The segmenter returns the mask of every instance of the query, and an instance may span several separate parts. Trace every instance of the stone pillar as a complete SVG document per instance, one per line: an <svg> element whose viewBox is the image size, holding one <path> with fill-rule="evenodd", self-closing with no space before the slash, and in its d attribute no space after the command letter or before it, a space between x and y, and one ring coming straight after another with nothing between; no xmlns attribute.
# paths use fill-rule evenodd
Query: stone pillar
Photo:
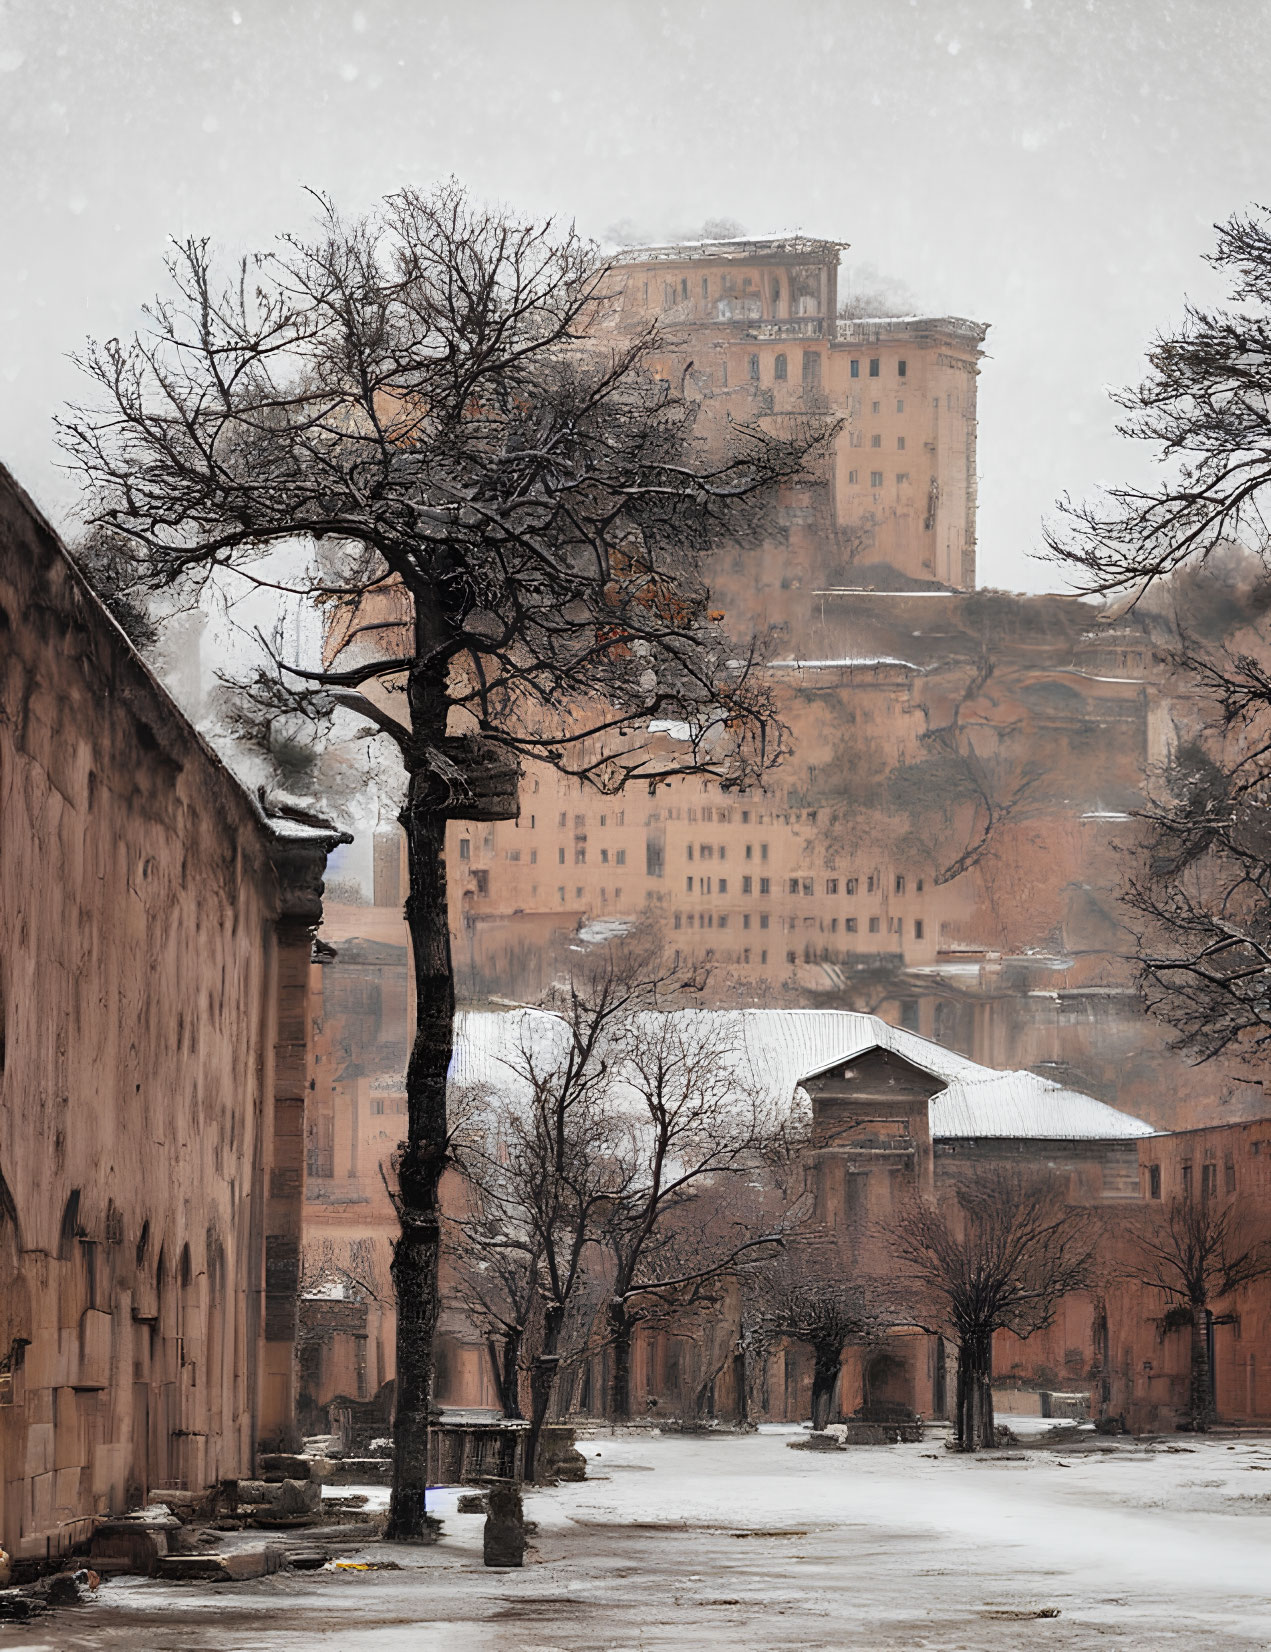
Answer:
<svg viewBox="0 0 1271 1652"><path fill-rule="evenodd" d="M351 838L337 831L273 820L275 839L272 855L279 882L279 911L275 929L274 1075L264 1131L264 1266L257 1449L290 1452L299 1446L296 1422L298 1298L304 1198L305 1137L304 1116L310 1061L309 969L315 930L321 918L322 879L329 850Z"/></svg>

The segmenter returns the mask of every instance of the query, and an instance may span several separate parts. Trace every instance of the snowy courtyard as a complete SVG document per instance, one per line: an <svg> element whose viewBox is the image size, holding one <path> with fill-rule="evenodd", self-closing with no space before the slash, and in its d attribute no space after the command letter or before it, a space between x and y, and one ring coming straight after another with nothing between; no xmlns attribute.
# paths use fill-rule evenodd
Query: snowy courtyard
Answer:
<svg viewBox="0 0 1271 1652"><path fill-rule="evenodd" d="M940 1442L822 1454L787 1449L797 1430L743 1437L601 1437L585 1442L592 1479L527 1495L527 1514L540 1528L522 1571L491 1571L481 1565L482 1518L455 1513L457 1492L436 1494L446 1534L432 1550L374 1546L349 1559L397 1562L401 1570L286 1572L253 1583L213 1587L121 1579L105 1584L94 1603L0 1632L3 1652L444 1652L625 1652L629 1649L908 1649L1127 1648L1266 1648L1271 1642L1271 1595L1267 1559L1271 1496L1271 1438L1171 1438L1142 1446L1114 1440L1085 1451L1017 1450L965 1459L942 1450Z"/></svg>

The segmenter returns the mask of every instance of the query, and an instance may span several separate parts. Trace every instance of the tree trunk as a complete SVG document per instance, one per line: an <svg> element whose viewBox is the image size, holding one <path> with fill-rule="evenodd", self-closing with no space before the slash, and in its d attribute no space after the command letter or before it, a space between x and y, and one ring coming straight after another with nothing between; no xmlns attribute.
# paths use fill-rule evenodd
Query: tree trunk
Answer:
<svg viewBox="0 0 1271 1652"><path fill-rule="evenodd" d="M812 1428L817 1431L823 1430L829 1420L829 1415L840 1370L840 1354L836 1349L832 1354L817 1352L814 1357L812 1396Z"/></svg>
<svg viewBox="0 0 1271 1652"><path fill-rule="evenodd" d="M955 1435L960 1450L970 1452L996 1446L991 1384L992 1378L992 1333L972 1333L963 1337L959 1343Z"/></svg>
<svg viewBox="0 0 1271 1652"><path fill-rule="evenodd" d="M1192 1305L1188 1419L1191 1428L1195 1431L1207 1431L1214 1417L1214 1404L1212 1378L1209 1357L1206 1308L1202 1305Z"/></svg>
<svg viewBox="0 0 1271 1652"><path fill-rule="evenodd" d="M492 1336L487 1339L487 1347L502 1412L506 1419L522 1420L519 1391L520 1361L522 1333L519 1329L507 1328L498 1339Z"/></svg>
<svg viewBox="0 0 1271 1652"><path fill-rule="evenodd" d="M530 1381L531 1417L526 1443L523 1473L527 1481L537 1480L540 1436L549 1411L559 1366L559 1342L565 1311L562 1304L552 1304L545 1310L543 1318L542 1345L531 1364Z"/></svg>
<svg viewBox="0 0 1271 1652"><path fill-rule="evenodd" d="M611 1421L624 1422L629 1421L631 1410L631 1383L630 1378L632 1343L635 1321L627 1312L621 1300L609 1302L606 1311L607 1326L612 1349L609 1401L609 1413Z"/></svg>
<svg viewBox="0 0 1271 1652"><path fill-rule="evenodd" d="M439 1314L440 1184L448 1156L446 1085L453 1044L454 995L446 894L445 843L446 816L434 774L424 769L412 773L402 819L407 839L409 886L405 915L413 954L416 1030L406 1072L407 1136L397 1162L399 1233L394 1248L392 1268L397 1314L393 1483L386 1537L398 1541L419 1541L435 1534L436 1524L427 1514L428 1430L432 1410L436 1328Z"/></svg>

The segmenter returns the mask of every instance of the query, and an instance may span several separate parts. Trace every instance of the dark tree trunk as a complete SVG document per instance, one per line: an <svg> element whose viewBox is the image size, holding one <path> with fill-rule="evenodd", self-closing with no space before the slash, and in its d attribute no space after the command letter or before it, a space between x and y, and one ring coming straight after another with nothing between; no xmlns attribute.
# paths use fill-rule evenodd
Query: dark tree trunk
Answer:
<svg viewBox="0 0 1271 1652"><path fill-rule="evenodd" d="M971 1452L996 1446L991 1384L992 1378L992 1333L973 1333L963 1336L959 1344L955 1430L955 1436L960 1450Z"/></svg>
<svg viewBox="0 0 1271 1652"><path fill-rule="evenodd" d="M1191 1338L1188 1407L1188 1422L1193 1431L1206 1431L1214 1419L1215 1411L1208 1341L1208 1317L1204 1305L1191 1305Z"/></svg>
<svg viewBox="0 0 1271 1652"><path fill-rule="evenodd" d="M609 1414L612 1421L628 1422L631 1412L631 1354L635 1321L627 1312L622 1301L611 1301L606 1310L607 1327L612 1350L612 1358L610 1375Z"/></svg>
<svg viewBox="0 0 1271 1652"><path fill-rule="evenodd" d="M522 1421L519 1390L522 1332L515 1328L504 1329L501 1337L488 1337L487 1347L502 1412L505 1418Z"/></svg>
<svg viewBox="0 0 1271 1652"><path fill-rule="evenodd" d="M412 772L402 819L407 838L409 889L404 911L413 953L416 1029L406 1072L407 1134L397 1165L400 1230L391 1261L397 1312L393 1483L386 1537L398 1541L417 1541L434 1535L436 1527L427 1513L428 1433L433 1401L434 1341L439 1313L440 1183L448 1158L446 1084L453 1044L454 995L446 891L445 844L446 814L435 776L427 769Z"/></svg>
<svg viewBox="0 0 1271 1652"><path fill-rule="evenodd" d="M540 1436L550 1408L559 1366L559 1341L565 1313L564 1305L551 1303L544 1312L541 1348L531 1364L530 1379L530 1426L525 1447L524 1476L527 1481L537 1480Z"/></svg>
<svg viewBox="0 0 1271 1652"><path fill-rule="evenodd" d="M841 1362L839 1350L829 1351L816 1351L814 1355L812 1398L812 1425L814 1430L823 1430L828 1422Z"/></svg>

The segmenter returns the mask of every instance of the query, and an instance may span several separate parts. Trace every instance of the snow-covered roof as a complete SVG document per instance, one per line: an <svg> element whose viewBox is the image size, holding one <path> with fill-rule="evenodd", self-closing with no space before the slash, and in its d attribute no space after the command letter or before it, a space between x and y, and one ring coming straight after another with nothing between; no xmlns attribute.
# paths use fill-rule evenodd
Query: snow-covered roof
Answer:
<svg viewBox="0 0 1271 1652"><path fill-rule="evenodd" d="M787 1102L807 1078L875 1048L887 1049L940 1082L928 1105L932 1138L968 1137L1055 1140L1126 1140L1155 1134L1153 1126L1096 1099L1026 1071L1005 1071L985 1067L936 1043L871 1015L842 1010L757 1010L681 1011L685 1016L712 1016L720 1022L730 1049L729 1059L753 1076L774 1101ZM451 1082L461 1086L514 1092L519 1087L514 1065L523 1042L543 1056L564 1041L566 1027L557 1017L535 1009L506 1012L462 1012L457 1019Z"/></svg>

